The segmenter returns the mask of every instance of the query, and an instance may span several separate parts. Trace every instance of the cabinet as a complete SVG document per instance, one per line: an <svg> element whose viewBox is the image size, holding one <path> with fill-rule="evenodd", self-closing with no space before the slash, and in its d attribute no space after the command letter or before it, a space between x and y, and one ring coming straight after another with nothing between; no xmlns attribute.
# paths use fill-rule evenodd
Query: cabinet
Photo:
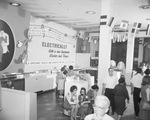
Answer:
<svg viewBox="0 0 150 120"><path fill-rule="evenodd" d="M37 92L50 90L55 88L56 85L55 84L56 74L47 74L49 73L45 74L45 73L43 74L37 74L29 76L25 78L25 91L30 92Z"/></svg>

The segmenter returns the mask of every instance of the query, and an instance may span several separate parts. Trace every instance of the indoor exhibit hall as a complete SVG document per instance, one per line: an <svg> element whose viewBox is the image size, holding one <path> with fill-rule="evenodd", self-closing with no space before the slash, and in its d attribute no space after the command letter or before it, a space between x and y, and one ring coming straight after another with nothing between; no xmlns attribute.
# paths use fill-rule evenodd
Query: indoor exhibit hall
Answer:
<svg viewBox="0 0 150 120"><path fill-rule="evenodd" d="M150 0L35 0L0 0L0 120L101 120L150 120L150 111L143 106L150 101L150 75L150 18Z"/></svg>

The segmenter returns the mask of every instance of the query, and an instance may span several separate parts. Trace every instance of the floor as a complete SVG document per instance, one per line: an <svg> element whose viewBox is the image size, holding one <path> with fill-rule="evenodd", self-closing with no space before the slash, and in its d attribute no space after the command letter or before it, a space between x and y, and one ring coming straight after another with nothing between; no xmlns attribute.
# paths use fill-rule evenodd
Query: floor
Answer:
<svg viewBox="0 0 150 120"><path fill-rule="evenodd" d="M37 105L37 117L38 119L36 120L69 120L69 117L63 114L62 106L63 100L62 98L58 98L55 93L55 91L48 91L50 92L46 92L44 93L38 94ZM130 94L130 88L129 86L127 87L130 97L130 103L129 103L127 108L125 112L124 113L122 120L139 120L135 118L133 112L134 114L133 107L133 99L131 95ZM116 120L116 114L112 116L115 120Z"/></svg>

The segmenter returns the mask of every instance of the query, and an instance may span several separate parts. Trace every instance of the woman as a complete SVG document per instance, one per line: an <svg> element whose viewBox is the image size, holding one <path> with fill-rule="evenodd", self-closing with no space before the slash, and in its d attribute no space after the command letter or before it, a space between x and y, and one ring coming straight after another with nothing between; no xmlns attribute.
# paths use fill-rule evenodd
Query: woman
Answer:
<svg viewBox="0 0 150 120"><path fill-rule="evenodd" d="M57 73L56 79L57 89L58 94L59 92L59 97L62 98L63 98L64 88L65 81L66 75L63 73L65 69L66 68L62 67L60 72Z"/></svg>
<svg viewBox="0 0 150 120"><path fill-rule="evenodd" d="M79 106L80 106L78 110L78 115L80 116L80 120L84 119L84 118L88 113L88 109L90 101L88 101L88 96L86 94L86 90L83 86L80 91L80 95L78 97L79 102Z"/></svg>
<svg viewBox="0 0 150 120"><path fill-rule="evenodd" d="M142 109L143 103L145 102L149 102L150 105L150 101L148 93L147 95L148 89L150 89L150 76L144 76L142 81L141 94L140 108L139 117L141 120L149 120L150 118L150 110L146 110Z"/></svg>
<svg viewBox="0 0 150 120"><path fill-rule="evenodd" d="M65 109L70 110L70 116L71 120L76 120L76 118L78 107L78 101L76 93L77 91L77 86L73 85L74 86L71 86L69 94L68 92L65 98L64 105L64 107ZM65 103L68 102L67 104L69 105L66 105Z"/></svg>
<svg viewBox="0 0 150 120"><path fill-rule="evenodd" d="M129 97L128 92L125 85L125 78L121 77L119 80L119 84L115 86L114 91L115 105L115 107L117 115L117 120L120 120L122 116L125 109L125 100L127 99L128 104L129 102Z"/></svg>

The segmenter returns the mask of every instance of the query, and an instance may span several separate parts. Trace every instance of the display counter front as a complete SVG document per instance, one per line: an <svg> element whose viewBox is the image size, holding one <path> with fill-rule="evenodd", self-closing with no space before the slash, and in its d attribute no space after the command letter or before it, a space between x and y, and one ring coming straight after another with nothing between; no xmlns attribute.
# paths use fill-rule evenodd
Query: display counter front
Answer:
<svg viewBox="0 0 150 120"><path fill-rule="evenodd" d="M25 91L30 92L37 92L51 90L56 88L56 74L46 73L39 74L37 73L38 74L33 74L29 76L25 77Z"/></svg>
<svg viewBox="0 0 150 120"><path fill-rule="evenodd" d="M0 78L2 86L2 87L9 88L13 88L13 89L25 91L30 92L38 92L52 90L56 88L56 74L57 76L56 72L51 71L47 70L48 71L38 71L26 73L20 74L13 74L3 75L3 78ZM9 87L8 85L8 81L11 81L12 83L12 87Z"/></svg>
<svg viewBox="0 0 150 120"><path fill-rule="evenodd" d="M25 88L25 78L11 78L7 77L9 78L1 78L1 86L5 88L9 87L7 84L8 81L12 81L12 88L18 90L23 90L24 92Z"/></svg>

